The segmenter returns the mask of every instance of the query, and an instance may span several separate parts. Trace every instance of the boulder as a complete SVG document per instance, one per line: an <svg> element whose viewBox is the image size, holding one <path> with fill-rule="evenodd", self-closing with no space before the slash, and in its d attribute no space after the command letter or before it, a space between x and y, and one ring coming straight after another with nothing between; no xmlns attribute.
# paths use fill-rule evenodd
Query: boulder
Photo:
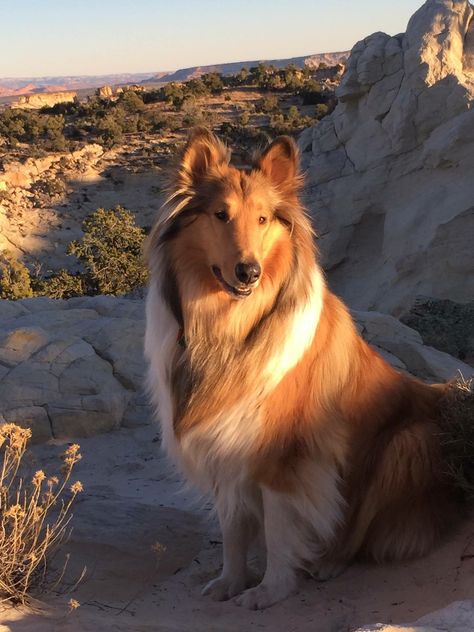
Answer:
<svg viewBox="0 0 474 632"><path fill-rule="evenodd" d="M97 97L107 99L111 98L113 95L113 90L111 86L109 85L105 85L98 88L97 88L95 93Z"/></svg>
<svg viewBox="0 0 474 632"><path fill-rule="evenodd" d="M471 184L474 180L474 52L473 8L467 0L429 0L411 17L405 34L393 36L378 32L357 43L352 50L338 91L339 103L331 114L301 135L300 145L307 174L306 202L316 226L323 263L332 287L355 309L384 311L399 315L407 310L418 295L464 302L474 294L474 250L471 243L474 230L474 204Z"/></svg>
<svg viewBox="0 0 474 632"><path fill-rule="evenodd" d="M395 368L403 370L425 380L443 382L462 374L466 379L474 375L474 368L452 356L430 346L424 345L419 333L403 324L393 316L376 312L353 311L353 316L362 336L384 356Z"/></svg>
<svg viewBox="0 0 474 632"><path fill-rule="evenodd" d="M150 422L151 412L143 392L144 366L142 355L144 327L144 302L113 297L100 296L57 301L45 298L27 299L15 302L0 301L0 421L12 421L33 428L33 441L42 441L52 438L63 438L87 436L117 428L122 425L134 426Z"/></svg>

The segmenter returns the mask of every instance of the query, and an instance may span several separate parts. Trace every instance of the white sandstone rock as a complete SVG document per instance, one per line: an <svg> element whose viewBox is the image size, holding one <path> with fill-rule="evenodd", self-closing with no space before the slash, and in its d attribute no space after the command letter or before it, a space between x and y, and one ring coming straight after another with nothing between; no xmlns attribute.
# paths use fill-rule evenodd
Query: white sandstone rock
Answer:
<svg viewBox="0 0 474 632"><path fill-rule="evenodd" d="M34 441L79 436L87 436L117 428L121 425L134 426L151 422L151 412L143 393L144 367L143 355L144 311L143 301L130 300L113 297L87 297L57 302L46 298L27 299L15 302L0 300L0 421L12 421L32 427Z"/></svg>
<svg viewBox="0 0 474 632"><path fill-rule="evenodd" d="M410 20L405 34L394 36L376 33L357 43L352 50L338 93L340 101L333 113L302 135L300 144L307 173L306 201L320 236L319 243L325 268L332 287L355 309L387 311L398 315L409 308L417 294L462 302L470 300L474 294L474 195L474 31L473 8L467 0L428 0Z"/></svg>

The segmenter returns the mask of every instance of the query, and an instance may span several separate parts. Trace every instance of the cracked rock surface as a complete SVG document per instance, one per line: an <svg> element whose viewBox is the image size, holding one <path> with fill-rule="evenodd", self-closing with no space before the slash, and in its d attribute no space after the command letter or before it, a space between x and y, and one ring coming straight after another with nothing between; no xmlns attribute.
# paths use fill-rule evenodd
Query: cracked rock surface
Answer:
<svg viewBox="0 0 474 632"><path fill-rule="evenodd" d="M464 302L474 294L474 250L471 243L474 230L474 41L473 6L465 0L428 0L412 17L404 34L392 37L383 33L376 33L357 43L352 50L338 93L339 103L333 113L301 134L300 145L307 174L306 201L319 233L323 263L332 286L353 308L387 311L398 315L408 309L418 295Z"/></svg>
<svg viewBox="0 0 474 632"><path fill-rule="evenodd" d="M142 356L144 325L144 307L142 301L103 296L58 301L42 298L17 301L0 301L0 420L15 422L32 428L34 441L39 442L54 438L58 439L88 436L125 426L139 425L148 422L151 415L142 392L144 367Z"/></svg>

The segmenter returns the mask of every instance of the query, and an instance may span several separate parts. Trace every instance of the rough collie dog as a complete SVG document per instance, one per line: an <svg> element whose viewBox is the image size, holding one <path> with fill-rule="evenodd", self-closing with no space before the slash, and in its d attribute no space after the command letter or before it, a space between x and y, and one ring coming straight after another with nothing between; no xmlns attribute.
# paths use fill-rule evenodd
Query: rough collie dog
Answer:
<svg viewBox="0 0 474 632"><path fill-rule="evenodd" d="M149 385L162 425L164 447L188 479L214 498L223 534L223 569L221 575L205 587L203 592L221 601L238 595L237 602L251 608L264 608L286 597L296 588L298 571L305 570L328 577L360 554L379 561L404 559L424 554L435 544L454 515L445 481L436 420L437 405L444 388L429 386L394 370L360 337L345 306L327 287L317 259L310 222L297 197L301 182L296 145L289 137L278 137L246 171L230 165L228 149L211 133L200 128L190 138L177 173L174 188L151 235L148 247L151 281L147 303L146 354L150 362ZM267 568L260 583L252 588L247 561L248 546L258 532L264 535Z"/></svg>

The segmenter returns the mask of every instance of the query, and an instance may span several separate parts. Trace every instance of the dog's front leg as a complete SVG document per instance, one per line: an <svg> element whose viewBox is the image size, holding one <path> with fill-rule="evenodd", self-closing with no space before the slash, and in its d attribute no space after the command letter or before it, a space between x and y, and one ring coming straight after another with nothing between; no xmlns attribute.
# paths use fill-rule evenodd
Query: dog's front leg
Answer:
<svg viewBox="0 0 474 632"><path fill-rule="evenodd" d="M298 560L298 537L302 535L298 531L297 526L292 519L287 500L279 493L263 488L262 492L264 519L264 526L267 560L267 564L265 574L260 584L246 591L236 599L237 603L251 609L264 609L285 598L296 590L297 583L296 568Z"/></svg>
<svg viewBox="0 0 474 632"><path fill-rule="evenodd" d="M224 508L220 508L218 503L218 511L223 539L223 568L220 576L208 583L202 591L202 595L209 595L215 600L220 601L227 600L239 594L252 584L253 577L249 572L247 564L247 556L248 548L253 532L254 525L252 518L242 511L236 510L229 516Z"/></svg>

